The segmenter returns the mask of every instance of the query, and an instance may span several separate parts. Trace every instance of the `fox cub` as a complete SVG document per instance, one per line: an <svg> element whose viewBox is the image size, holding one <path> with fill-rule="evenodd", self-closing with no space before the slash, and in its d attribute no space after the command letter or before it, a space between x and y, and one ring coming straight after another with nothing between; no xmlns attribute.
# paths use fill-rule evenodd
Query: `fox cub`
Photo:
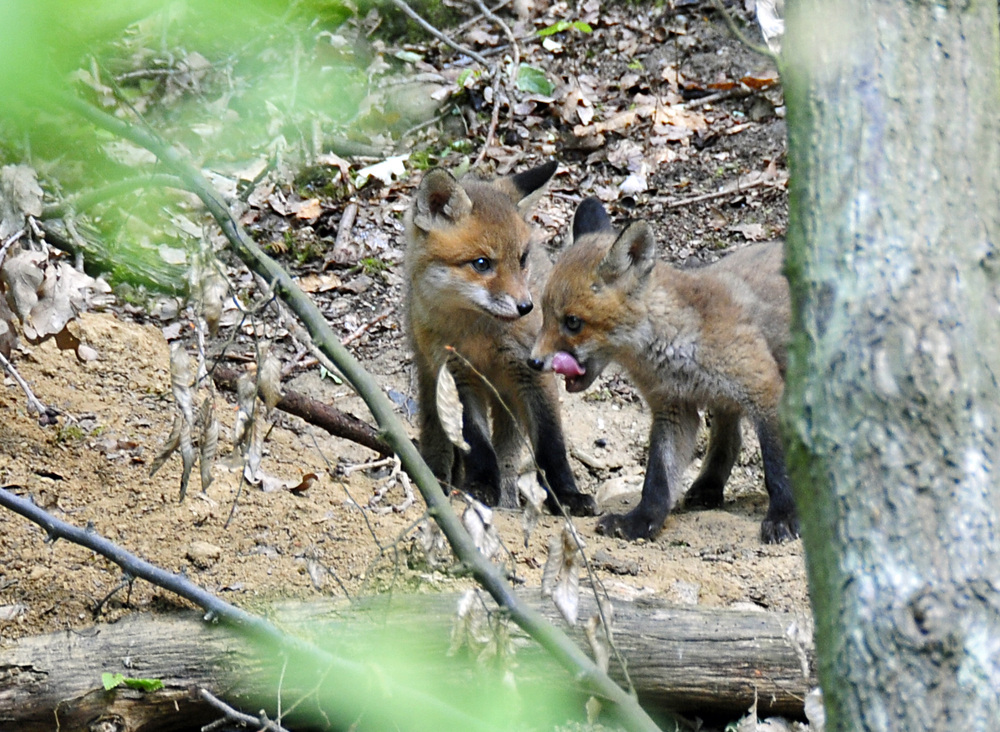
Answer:
<svg viewBox="0 0 1000 732"><path fill-rule="evenodd" d="M408 284L406 314L417 373L421 454L443 484L465 489L489 505L517 506L516 482L524 435L530 440L538 467L543 471L548 486L567 510L578 515L593 515L597 509L592 497L579 492L568 462L559 416L555 377L528 368L529 351L542 322L540 313L533 305L532 288L549 263L541 247L532 247L532 231L525 216L557 168L555 161L523 172L489 182L466 178L460 182L441 168L429 172L420 183L405 221L407 244L405 267ZM462 436L470 449L465 454L449 441L437 412L436 387L439 370L445 362L453 376L463 408ZM550 492L546 501L551 511L557 509Z"/></svg>
<svg viewBox="0 0 1000 732"><path fill-rule="evenodd" d="M659 531L678 498L682 472L692 459L699 425L699 407L707 407L711 414L710 439L704 463L685 500L688 506L719 507L723 502L723 490L741 448L740 417L745 413L754 423L761 447L770 506L761 526L762 541L775 544L798 536L799 530L778 429L778 404L783 391L790 312L789 289L782 272L782 249L780 243L755 244L702 269L680 271L655 261L656 247L650 227L639 221L617 234L600 202L592 197L583 201L573 217L573 243L555 264L542 298L544 321L529 362L538 371L553 370L563 375L568 392L584 391L613 359L623 366L648 403L653 415L646 473L640 503L630 513L604 515L597 530L629 539L650 538Z"/></svg>

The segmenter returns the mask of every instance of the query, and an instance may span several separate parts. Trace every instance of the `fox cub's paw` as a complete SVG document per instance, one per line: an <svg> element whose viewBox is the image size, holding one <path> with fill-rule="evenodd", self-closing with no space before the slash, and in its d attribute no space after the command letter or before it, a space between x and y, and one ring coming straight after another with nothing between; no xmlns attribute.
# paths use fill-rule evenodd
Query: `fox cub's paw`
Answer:
<svg viewBox="0 0 1000 732"><path fill-rule="evenodd" d="M769 514L762 523L761 528L761 538L764 543L771 544L778 544L795 539L800 536L799 522L795 514L773 517Z"/></svg>
<svg viewBox="0 0 1000 732"><path fill-rule="evenodd" d="M597 525L597 531L604 535L632 540L653 538L661 529L665 517L658 518L650 516L644 512L640 513L638 509L626 514L609 514L600 518Z"/></svg>
<svg viewBox="0 0 1000 732"><path fill-rule="evenodd" d="M688 509L710 508L721 508L724 503L724 483L715 479L705 478L698 478L691 486L684 498L684 507Z"/></svg>
<svg viewBox="0 0 1000 732"><path fill-rule="evenodd" d="M559 500L562 505L569 514L575 516L594 516L597 512L597 506L593 497L587 494L576 492L559 496ZM548 506L550 511L556 515L560 515L559 510L554 501L550 501Z"/></svg>
<svg viewBox="0 0 1000 732"><path fill-rule="evenodd" d="M472 480L466 483L463 490L488 507L495 507L501 504L501 491L499 486L492 483Z"/></svg>

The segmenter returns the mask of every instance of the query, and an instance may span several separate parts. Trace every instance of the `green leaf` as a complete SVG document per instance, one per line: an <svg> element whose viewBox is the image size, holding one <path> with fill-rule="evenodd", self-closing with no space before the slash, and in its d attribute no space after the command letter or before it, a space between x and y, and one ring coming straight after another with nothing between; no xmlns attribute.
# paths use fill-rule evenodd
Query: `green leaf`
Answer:
<svg viewBox="0 0 1000 732"><path fill-rule="evenodd" d="M549 80L543 71L529 65L522 63L519 68L517 83L517 88L522 91L533 94L537 94L545 96L551 96L555 88L554 84Z"/></svg>
<svg viewBox="0 0 1000 732"><path fill-rule="evenodd" d="M124 681L124 685L130 688L148 692L156 691L162 689L164 685L162 681L158 679L149 679L127 678Z"/></svg>
<svg viewBox="0 0 1000 732"><path fill-rule="evenodd" d="M564 31L570 27L570 22L562 20L536 32L539 37L546 37Z"/></svg>
<svg viewBox="0 0 1000 732"><path fill-rule="evenodd" d="M593 30L589 24L583 21L572 21L561 20L553 24L536 32L537 37L545 37L568 30L572 28L583 33L591 33Z"/></svg>
<svg viewBox="0 0 1000 732"><path fill-rule="evenodd" d="M119 673L108 673L102 673L102 684L106 690L111 690L120 686L147 692L155 691L163 688L163 682L158 679L148 679L128 678Z"/></svg>

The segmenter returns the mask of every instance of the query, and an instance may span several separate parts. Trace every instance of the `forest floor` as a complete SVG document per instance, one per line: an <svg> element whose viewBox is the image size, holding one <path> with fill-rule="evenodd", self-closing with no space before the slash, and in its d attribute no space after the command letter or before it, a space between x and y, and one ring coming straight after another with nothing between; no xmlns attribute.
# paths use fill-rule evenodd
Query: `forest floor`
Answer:
<svg viewBox="0 0 1000 732"><path fill-rule="evenodd" d="M202 493L196 472L185 500L179 503L180 461L175 455L151 478L149 465L169 435L175 414L169 375L170 342L185 333L177 307L148 310L118 306L81 316L73 327L99 357L85 364L50 341L16 351L15 364L40 399L64 413L57 426L40 427L13 381L0 390L0 483L76 526L87 526L146 560L187 577L236 605L255 607L277 599L459 590L471 581L424 562L417 533L424 506L420 498L402 510L403 487L390 484L391 466L364 467L378 457L369 450L278 412L264 444L264 486L243 484L240 469L216 464L214 482ZM545 241L560 242L580 198L594 193L605 200L616 222L642 218L653 224L666 262L693 267L753 241L783 237L787 221L785 127L774 65L733 39L710 4L694 2L656 11L627 4L607 5L592 19L593 33L559 33L558 48L525 42L524 56L558 82L552 96L523 99L503 117L489 162L501 173L555 157L561 169L536 208L534 223ZM801 540L774 546L760 543L759 528L767 503L756 442L749 428L721 510L676 512L654 541L631 543L595 534L596 518L574 519L600 583L612 597L656 597L672 603L809 613ZM353 261L285 257L353 351L413 424L414 374L402 324L402 232L399 218L420 175L415 173L353 200L358 206ZM186 603L143 581L124 586L121 570L94 553L62 541L50 543L41 529L5 511L0 514L0 640L115 621L134 611L168 612ZM611 368L584 396L560 392L572 467L584 492L616 495L601 506L606 512L636 504L644 470L650 412L626 378ZM496 510L494 517L515 582L538 588L550 537L561 530L561 521L546 515L525 544L519 512ZM260 323L290 372L282 384L371 421L364 405L349 389L299 361L282 322ZM324 201L320 221L267 208L244 220L256 237L287 242L334 232L349 200ZM246 328L229 327L236 338L226 357L252 362L253 345ZM223 429L223 454L235 412L231 395L220 392L215 401ZM460 160L459 153L444 147L434 160L447 168ZM533 20L536 28L561 17L551 8ZM319 477L305 490L292 491L308 473ZM465 31L496 34L486 21ZM476 118L480 130L488 123L488 106ZM375 254L379 267L354 266Z"/></svg>

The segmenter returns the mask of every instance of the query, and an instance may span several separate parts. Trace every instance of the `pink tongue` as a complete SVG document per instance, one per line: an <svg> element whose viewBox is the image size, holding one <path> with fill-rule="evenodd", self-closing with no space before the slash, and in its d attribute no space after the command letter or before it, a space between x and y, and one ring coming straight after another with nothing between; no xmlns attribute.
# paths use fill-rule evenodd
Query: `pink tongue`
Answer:
<svg viewBox="0 0 1000 732"><path fill-rule="evenodd" d="M552 368L557 373L569 377L576 377L585 374L585 369L577 361L573 356L565 352L560 351L555 353L552 359Z"/></svg>

